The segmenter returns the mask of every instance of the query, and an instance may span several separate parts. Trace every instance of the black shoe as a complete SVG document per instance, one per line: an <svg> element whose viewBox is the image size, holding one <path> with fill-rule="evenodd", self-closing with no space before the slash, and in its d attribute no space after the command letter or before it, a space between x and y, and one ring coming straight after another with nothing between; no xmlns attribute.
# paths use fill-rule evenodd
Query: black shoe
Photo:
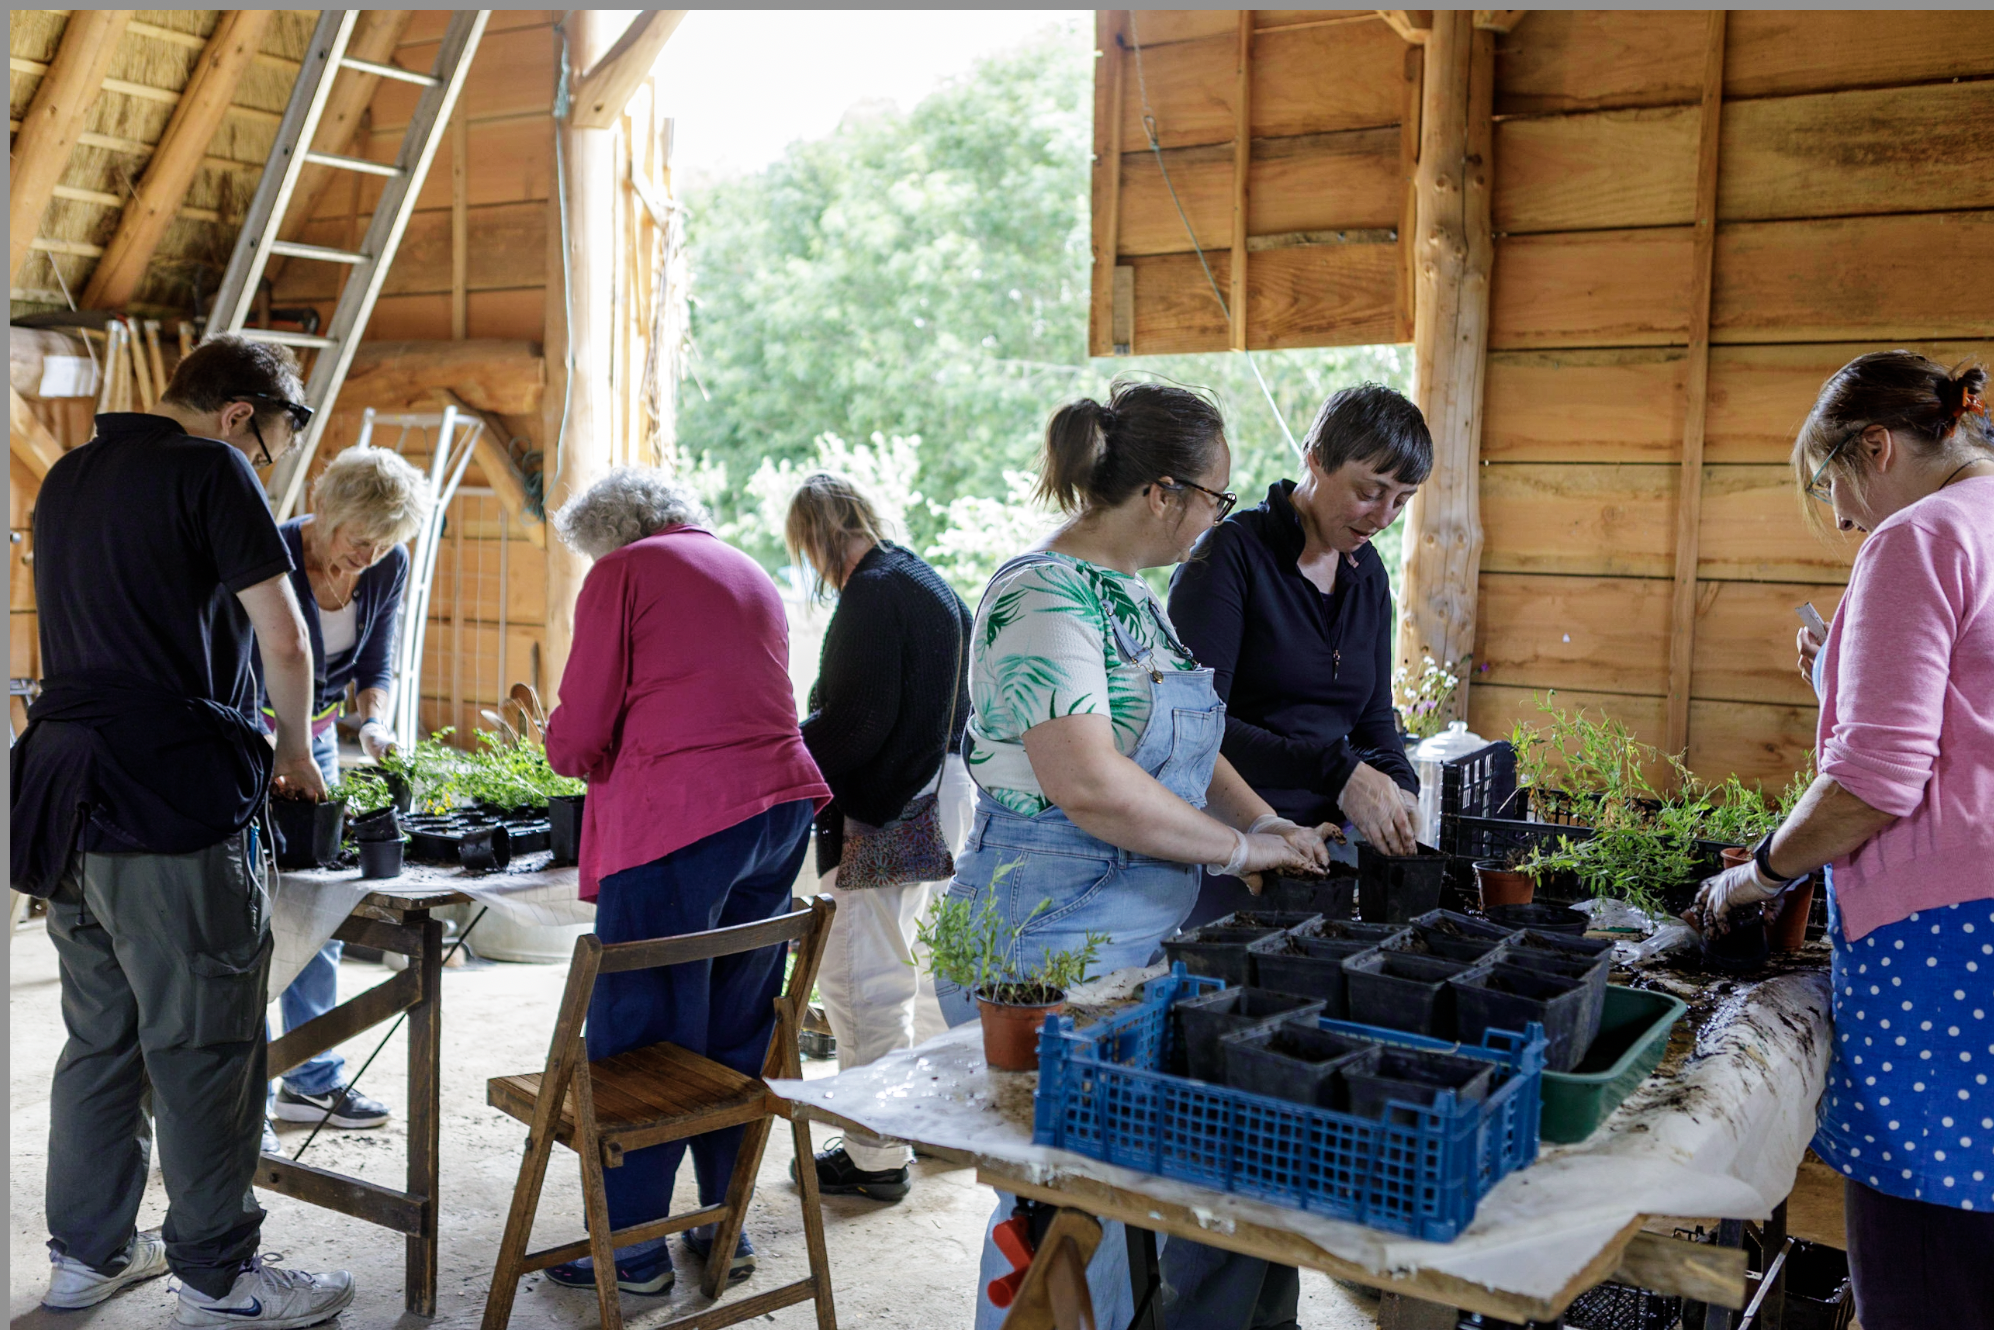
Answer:
<svg viewBox="0 0 1994 1330"><path fill-rule="evenodd" d="M835 1142L815 1156L819 1190L826 1194L853 1194L884 1202L896 1202L908 1196L911 1187L909 1167L903 1165L895 1169L870 1171L859 1169L849 1156L841 1143ZM791 1179L796 1181L796 1164L791 1162Z"/></svg>

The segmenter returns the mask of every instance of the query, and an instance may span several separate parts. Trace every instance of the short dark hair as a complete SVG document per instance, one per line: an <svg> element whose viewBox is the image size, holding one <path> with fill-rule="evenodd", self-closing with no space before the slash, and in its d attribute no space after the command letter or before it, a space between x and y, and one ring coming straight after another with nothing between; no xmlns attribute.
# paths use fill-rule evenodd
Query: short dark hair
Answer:
<svg viewBox="0 0 1994 1330"><path fill-rule="evenodd" d="M1305 439L1305 449L1327 475L1349 462L1361 462L1406 484L1419 485L1430 475L1433 461L1433 442L1420 408L1399 393L1381 384L1368 382L1333 393L1321 407Z"/></svg>
<svg viewBox="0 0 1994 1330"><path fill-rule="evenodd" d="M1037 494L1070 514L1088 508L1113 507L1161 477L1193 482L1211 469L1224 442L1224 417L1207 393L1179 385L1119 379L1111 385L1108 404L1082 398L1060 407L1049 421Z"/></svg>
<svg viewBox="0 0 1994 1330"><path fill-rule="evenodd" d="M255 421L260 429L288 416L275 401L302 402L304 391L295 357L286 346L255 341L239 334L229 333L210 337L180 361L160 398L203 412L218 411L230 403L247 399L256 408Z"/></svg>

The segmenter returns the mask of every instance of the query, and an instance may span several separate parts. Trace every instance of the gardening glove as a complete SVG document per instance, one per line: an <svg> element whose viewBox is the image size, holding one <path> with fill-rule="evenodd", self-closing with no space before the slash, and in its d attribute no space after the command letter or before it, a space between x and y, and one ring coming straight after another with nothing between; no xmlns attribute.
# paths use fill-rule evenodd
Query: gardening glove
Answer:
<svg viewBox="0 0 1994 1330"><path fill-rule="evenodd" d="M360 746L368 758L378 761L396 749L394 735L384 722L377 719L370 719L361 725L358 735Z"/></svg>
<svg viewBox="0 0 1994 1330"><path fill-rule="evenodd" d="M1368 764L1359 762L1338 797L1339 805L1364 840L1385 854L1397 856L1409 855L1415 852L1412 814L1416 808L1416 802L1410 805L1402 796L1404 792L1392 779Z"/></svg>
<svg viewBox="0 0 1994 1330"><path fill-rule="evenodd" d="M1720 935L1728 929L1727 917L1732 910L1767 901L1778 895L1788 883L1768 880L1761 874L1755 862L1748 861L1704 880L1699 888L1692 914L1700 931L1707 936Z"/></svg>
<svg viewBox="0 0 1994 1330"><path fill-rule="evenodd" d="M1313 870L1318 872L1327 868L1329 859L1325 841L1327 835L1336 834L1340 840L1340 833L1330 823L1308 829L1278 815L1270 813L1257 819L1248 830L1249 835L1269 834L1279 836L1294 850L1303 855Z"/></svg>

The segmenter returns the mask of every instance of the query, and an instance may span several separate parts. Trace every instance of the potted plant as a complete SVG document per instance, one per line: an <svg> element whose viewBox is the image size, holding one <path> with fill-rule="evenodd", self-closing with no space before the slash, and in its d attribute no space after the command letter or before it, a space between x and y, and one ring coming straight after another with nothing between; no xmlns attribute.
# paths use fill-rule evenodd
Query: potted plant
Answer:
<svg viewBox="0 0 1994 1330"><path fill-rule="evenodd" d="M1533 902L1536 878L1521 866L1531 857L1528 849L1517 847L1502 857L1476 861L1474 868L1482 905L1485 912L1492 906L1528 904Z"/></svg>
<svg viewBox="0 0 1994 1330"><path fill-rule="evenodd" d="M331 863L338 855L343 832L347 792L342 784L334 784L318 802L297 798L276 797L270 801L276 844L274 848L278 867L285 869L312 869Z"/></svg>
<svg viewBox="0 0 1994 1330"><path fill-rule="evenodd" d="M1084 982L1101 946L1111 941L1106 934L1088 933L1083 947L1055 953L1045 948L1035 966L1023 962L1018 945L1028 924L1050 905L1043 901L1017 926L1006 929L993 901L986 899L979 910L962 898L945 897L917 930L917 942L928 950L932 975L967 989L978 1001L986 1061L993 1069L1034 1072L1038 1066L1038 1034L1047 1016L1062 1009L1068 990Z"/></svg>

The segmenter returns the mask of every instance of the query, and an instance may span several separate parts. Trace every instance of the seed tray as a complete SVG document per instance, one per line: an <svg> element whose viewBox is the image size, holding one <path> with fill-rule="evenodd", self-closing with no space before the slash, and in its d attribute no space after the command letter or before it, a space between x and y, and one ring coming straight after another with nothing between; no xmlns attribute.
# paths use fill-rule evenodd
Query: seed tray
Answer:
<svg viewBox="0 0 1994 1330"><path fill-rule="evenodd" d="M1585 1140L1657 1067L1666 1051L1673 1026L1688 1011L1685 1003L1664 993L1613 986L1606 990L1598 1031L1583 1059L1571 1071L1544 1073L1541 1128L1544 1141L1570 1143Z"/></svg>
<svg viewBox="0 0 1994 1330"><path fill-rule="evenodd" d="M1450 1241L1469 1225L1480 1199L1504 1176L1536 1158L1542 1077L1543 1031L1492 1032L1480 1048L1321 1019L1319 1029L1380 1044L1478 1059L1492 1064L1494 1087L1480 1103L1451 1099L1436 1107L1394 1104L1393 1121L1371 1119L1170 1076L1173 1002L1219 986L1174 965L1172 974L1147 985L1143 1003L1078 1032L1066 1016L1049 1017L1041 1035L1034 1141L1108 1162L1432 1241Z"/></svg>

